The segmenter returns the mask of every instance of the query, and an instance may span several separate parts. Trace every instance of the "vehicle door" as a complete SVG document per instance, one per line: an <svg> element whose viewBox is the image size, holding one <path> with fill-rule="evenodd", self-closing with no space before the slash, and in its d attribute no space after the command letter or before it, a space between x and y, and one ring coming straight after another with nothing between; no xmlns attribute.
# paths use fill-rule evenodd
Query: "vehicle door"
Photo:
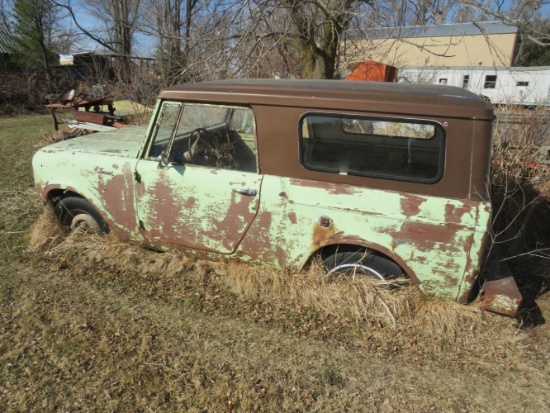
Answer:
<svg viewBox="0 0 550 413"><path fill-rule="evenodd" d="M140 225L149 241L156 248L178 246L228 254L236 249L256 215L258 209L262 177L257 171L254 115L250 108L165 101L159 108L157 118L152 128L149 146L136 166L136 203Z"/></svg>

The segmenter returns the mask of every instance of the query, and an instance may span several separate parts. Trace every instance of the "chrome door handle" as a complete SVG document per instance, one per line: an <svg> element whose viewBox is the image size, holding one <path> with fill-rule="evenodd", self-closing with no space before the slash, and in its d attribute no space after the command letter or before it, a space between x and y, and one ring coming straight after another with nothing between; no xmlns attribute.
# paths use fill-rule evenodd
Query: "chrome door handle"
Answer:
<svg viewBox="0 0 550 413"><path fill-rule="evenodd" d="M251 196L255 196L257 195L257 191L252 189L240 189L234 188L233 191L242 195Z"/></svg>

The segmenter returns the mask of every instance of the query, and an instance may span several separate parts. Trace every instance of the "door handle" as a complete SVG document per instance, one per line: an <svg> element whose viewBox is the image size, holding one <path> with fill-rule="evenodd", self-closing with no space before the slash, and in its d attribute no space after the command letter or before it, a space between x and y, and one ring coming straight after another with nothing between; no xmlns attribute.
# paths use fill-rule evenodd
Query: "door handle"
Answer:
<svg viewBox="0 0 550 413"><path fill-rule="evenodd" d="M234 188L233 191L242 195L251 196L255 196L257 195L257 191L252 189L240 189Z"/></svg>

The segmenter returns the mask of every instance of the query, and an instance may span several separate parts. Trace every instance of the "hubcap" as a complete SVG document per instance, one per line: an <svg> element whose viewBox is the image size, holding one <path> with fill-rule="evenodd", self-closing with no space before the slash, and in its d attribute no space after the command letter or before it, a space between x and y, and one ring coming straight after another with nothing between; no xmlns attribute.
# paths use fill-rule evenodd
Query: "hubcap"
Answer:
<svg viewBox="0 0 550 413"><path fill-rule="evenodd" d="M71 227L71 230L77 233L82 233L89 229L99 233L100 229L98 224L89 214L82 213L75 215L72 219L70 227Z"/></svg>

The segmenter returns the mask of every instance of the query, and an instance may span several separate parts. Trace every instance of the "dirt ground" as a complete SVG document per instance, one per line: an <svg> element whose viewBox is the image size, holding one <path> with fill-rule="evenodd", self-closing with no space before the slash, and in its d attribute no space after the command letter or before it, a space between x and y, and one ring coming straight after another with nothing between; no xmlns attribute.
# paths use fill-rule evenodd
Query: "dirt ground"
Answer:
<svg viewBox="0 0 550 413"><path fill-rule="evenodd" d="M213 263L174 253L155 253L105 237L62 233L35 197L30 169L30 157L50 126L48 117L0 120L0 254L3 264L0 270L0 410L5 412L48 411L152 412L165 411L214 412L232 411L383 412L550 412L549 326L550 300L548 292L537 294L538 321L533 326L482 311L475 303L467 307L422 297L413 286L405 285L395 291L369 284L318 284L310 274L283 274L249 265Z"/></svg>

